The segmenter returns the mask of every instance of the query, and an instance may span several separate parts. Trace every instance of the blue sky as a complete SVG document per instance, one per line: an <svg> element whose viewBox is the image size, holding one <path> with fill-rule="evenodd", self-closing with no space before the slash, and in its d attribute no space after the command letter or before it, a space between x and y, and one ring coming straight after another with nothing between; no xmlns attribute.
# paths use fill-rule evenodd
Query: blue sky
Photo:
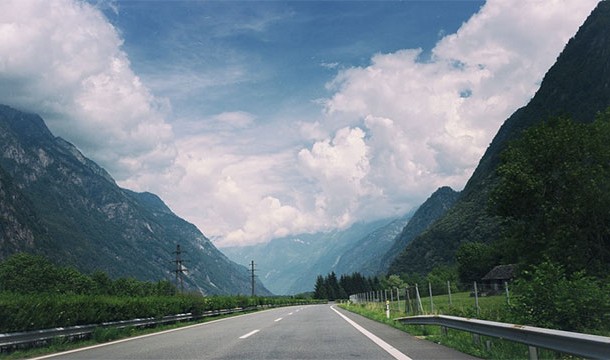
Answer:
<svg viewBox="0 0 610 360"><path fill-rule="evenodd" d="M547 70L598 2L594 0L389 1L224 1L2 0L0 10L0 103L41 114L53 132L75 144L83 153L107 169L122 187L156 193L178 214L197 226L220 247L249 245L285 236L344 228L356 222L401 215L419 205L441 185L461 190L503 121L533 96Z"/></svg>
<svg viewBox="0 0 610 360"><path fill-rule="evenodd" d="M256 114L259 119L273 119L282 113L294 111L296 106L300 111L319 112L318 107L311 105L312 101L329 95L324 86L334 75L339 67L368 66L372 54L393 52L405 48L421 48L428 53L443 34L453 32L483 5L482 1L377 1L312 1L266 2L138 1L119 2L104 12L108 18L120 31L133 68L144 80L148 80L156 95L171 97L175 115L191 117L238 110ZM177 88L189 89L189 94L182 94ZM185 73L195 75L191 78L184 78ZM200 76L205 76L206 80L198 82Z"/></svg>

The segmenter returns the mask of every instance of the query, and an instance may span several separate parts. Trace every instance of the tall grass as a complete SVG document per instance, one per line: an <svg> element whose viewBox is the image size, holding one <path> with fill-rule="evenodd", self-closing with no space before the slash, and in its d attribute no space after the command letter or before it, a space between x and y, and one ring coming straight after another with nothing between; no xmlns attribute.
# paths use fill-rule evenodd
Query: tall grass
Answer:
<svg viewBox="0 0 610 360"><path fill-rule="evenodd" d="M452 329L448 329L446 334L442 334L439 326L406 325L394 320L397 318L407 316L405 312L405 303L403 299L399 302L395 301L390 304L390 318L386 318L386 304L379 302L360 304L341 304L343 308L371 319L388 325L423 339L456 349L461 352L485 359L529 359L529 347L522 344L491 337L481 336L477 337L470 333ZM422 306L425 314L439 314L483 319L488 320L506 322L510 320L507 302L504 296L479 297L479 308L478 316L474 298L470 296L469 292L452 294L450 305L448 295L432 296L432 308L429 297L422 298ZM571 356L544 349L539 349L539 359L577 359Z"/></svg>

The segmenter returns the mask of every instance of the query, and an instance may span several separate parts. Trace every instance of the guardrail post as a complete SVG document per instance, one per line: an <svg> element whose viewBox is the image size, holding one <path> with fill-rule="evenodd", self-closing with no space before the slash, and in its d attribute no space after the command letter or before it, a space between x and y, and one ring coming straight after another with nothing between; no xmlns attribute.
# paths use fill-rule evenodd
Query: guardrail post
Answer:
<svg viewBox="0 0 610 360"><path fill-rule="evenodd" d="M480 335L476 333L472 333L473 342L475 345L479 345L480 343Z"/></svg>
<svg viewBox="0 0 610 360"><path fill-rule="evenodd" d="M533 346L528 346L529 354L529 360L538 360L538 351L537 347Z"/></svg>

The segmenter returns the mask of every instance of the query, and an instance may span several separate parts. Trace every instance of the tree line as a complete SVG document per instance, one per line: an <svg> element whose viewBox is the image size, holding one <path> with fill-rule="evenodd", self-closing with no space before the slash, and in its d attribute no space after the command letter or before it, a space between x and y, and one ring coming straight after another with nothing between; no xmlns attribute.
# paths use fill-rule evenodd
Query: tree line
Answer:
<svg viewBox="0 0 610 360"><path fill-rule="evenodd" d="M342 275L338 280L335 273L331 272L325 276L321 275L318 275L314 288L314 299L325 299L332 301L339 299L347 299L350 294L354 294L364 292L381 290L383 287L379 278L377 277L365 277L358 272L353 273L350 275Z"/></svg>
<svg viewBox="0 0 610 360"><path fill-rule="evenodd" d="M133 278L124 278L112 279L103 271L96 271L89 275L80 272L74 268L57 266L42 256L25 253L17 253L0 262L0 292L5 292L17 294L44 294L89 295L129 296L134 297L174 295L177 291L175 285L167 280L162 280L155 282L140 281Z"/></svg>

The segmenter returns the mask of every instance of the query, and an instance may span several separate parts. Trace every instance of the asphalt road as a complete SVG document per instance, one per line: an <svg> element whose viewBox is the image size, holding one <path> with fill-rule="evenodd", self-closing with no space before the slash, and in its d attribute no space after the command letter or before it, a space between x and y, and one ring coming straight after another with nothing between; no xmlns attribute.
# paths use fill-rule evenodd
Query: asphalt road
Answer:
<svg viewBox="0 0 610 360"><path fill-rule="evenodd" d="M369 360L382 359L475 359L451 349L423 340L417 339L397 330L329 305L310 305L280 308L223 319L173 330L132 338L39 358L64 359L243 359L251 360L266 359L365 359Z"/></svg>

